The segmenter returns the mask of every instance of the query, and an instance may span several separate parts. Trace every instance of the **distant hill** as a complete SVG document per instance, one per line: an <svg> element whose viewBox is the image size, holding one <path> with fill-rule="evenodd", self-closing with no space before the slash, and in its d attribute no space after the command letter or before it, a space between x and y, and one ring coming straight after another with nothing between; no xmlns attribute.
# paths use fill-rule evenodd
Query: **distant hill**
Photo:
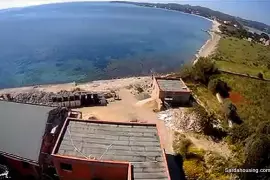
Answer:
<svg viewBox="0 0 270 180"><path fill-rule="evenodd" d="M151 7L167 9L179 11L191 14L194 14L202 16L208 18L213 19L215 18L221 21L230 21L234 23L234 24L251 27L267 33L269 34L270 32L270 26L266 24L260 22L249 20L248 20L230 15L204 7L198 6L192 6L187 4L183 5L174 3L141 3L137 2L119 1L111 1L114 3L121 3L132 4L140 6Z"/></svg>

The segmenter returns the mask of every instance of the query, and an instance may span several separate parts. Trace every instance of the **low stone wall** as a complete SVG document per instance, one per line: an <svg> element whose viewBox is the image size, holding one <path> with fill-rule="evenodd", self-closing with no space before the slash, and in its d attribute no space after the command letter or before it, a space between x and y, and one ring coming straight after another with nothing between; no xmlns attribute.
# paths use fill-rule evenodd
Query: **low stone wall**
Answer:
<svg viewBox="0 0 270 180"><path fill-rule="evenodd" d="M252 78L253 79L265 81L269 81L270 83L270 79L264 79L266 78L262 79L256 76L254 76L247 74L238 73L230 71L224 70L219 70L220 72L228 74L235 75L243 77Z"/></svg>

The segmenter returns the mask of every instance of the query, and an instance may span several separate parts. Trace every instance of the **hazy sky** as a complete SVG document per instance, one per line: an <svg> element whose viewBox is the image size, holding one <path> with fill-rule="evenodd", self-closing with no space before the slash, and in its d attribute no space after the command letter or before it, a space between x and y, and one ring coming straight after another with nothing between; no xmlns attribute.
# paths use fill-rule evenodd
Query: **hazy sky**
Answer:
<svg viewBox="0 0 270 180"><path fill-rule="evenodd" d="M270 0L189 0L191 1L185 0L135 0L133 1L142 2L162 2L166 3L169 2L173 2L177 3L184 4L198 5L211 8L212 9L217 10L233 15L245 18L252 20L256 20L270 25ZM96 0L0 0L0 7L1 9L14 7L20 7L32 5L36 5L49 3L54 2L63 2L86 1L98 1ZM101 1L109 1L107 0L98 0Z"/></svg>

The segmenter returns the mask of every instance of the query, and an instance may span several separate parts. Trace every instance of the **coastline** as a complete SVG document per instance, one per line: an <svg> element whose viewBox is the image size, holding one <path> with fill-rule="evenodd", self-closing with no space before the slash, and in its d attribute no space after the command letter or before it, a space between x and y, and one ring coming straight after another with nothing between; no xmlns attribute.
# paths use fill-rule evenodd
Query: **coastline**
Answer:
<svg viewBox="0 0 270 180"><path fill-rule="evenodd" d="M211 29L206 32L210 35L210 37L205 43L197 52L195 55L196 58L195 59L193 63L193 64L197 63L198 59L201 57L207 57L214 53L216 49L218 44L221 37L218 33L220 32L219 28L220 23L214 20L211 20L213 24L212 25Z"/></svg>
<svg viewBox="0 0 270 180"><path fill-rule="evenodd" d="M128 78L124 77L117 79L100 80L87 82L78 84L75 82L66 83L58 84L48 84L36 85L24 87L6 88L0 89L0 94L13 93L30 92L34 90L39 91L49 92L72 91L77 88L79 88L86 91L90 91L101 92L120 89L131 85L144 83L142 81L149 81L150 76L139 76L135 77L130 77ZM212 22L212 27L207 32L210 36L210 37L197 52L194 56L196 57L192 60L194 65L198 61L199 57L206 57L214 53L221 37L217 32L221 32L218 27L221 24L216 21L198 15L190 14L196 16L206 19Z"/></svg>
<svg viewBox="0 0 270 180"><path fill-rule="evenodd" d="M0 89L0 95L8 93L10 94L19 93L24 93L34 91L54 92L56 93L62 91L72 91L78 88L87 91L100 92L104 92L113 90L113 91L130 86L130 85L141 84L147 82L151 82L151 76L138 76L136 77L131 77L125 78L125 77L117 79L99 80L76 84L75 82L59 84L48 84L23 87L8 88ZM211 28L208 32L210 37L205 43L197 52L195 55L195 59L193 63L194 65L198 61L199 57L206 57L210 55L215 51L221 36L215 32L219 32L218 26L220 24L216 21L210 20L214 23Z"/></svg>

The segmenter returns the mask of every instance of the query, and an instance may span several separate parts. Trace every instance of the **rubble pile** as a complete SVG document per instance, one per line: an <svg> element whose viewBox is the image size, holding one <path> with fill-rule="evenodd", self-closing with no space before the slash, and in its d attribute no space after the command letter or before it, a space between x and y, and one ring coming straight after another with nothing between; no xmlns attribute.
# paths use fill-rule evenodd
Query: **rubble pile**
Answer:
<svg viewBox="0 0 270 180"><path fill-rule="evenodd" d="M76 93L75 89L74 91L62 91L55 93L51 92L47 92L36 90L32 90L28 92L22 92L7 94L0 95L0 99L8 101L16 102L20 103L24 103L42 105L51 106L55 106L53 102L52 101L52 97L57 96L71 96L75 94ZM109 92L105 92L103 93L99 93L102 95L108 98L108 97L112 97L111 93Z"/></svg>
<svg viewBox="0 0 270 180"><path fill-rule="evenodd" d="M201 129L198 119L199 121L199 118L195 113L188 110L186 109L188 108L180 108L176 109L169 109L165 111L158 113L158 118L163 121L164 121L166 126L174 130L181 132L186 132L190 131L197 132L201 132L202 127Z"/></svg>
<svg viewBox="0 0 270 180"><path fill-rule="evenodd" d="M134 96L135 95L143 93L151 94L152 90L152 83L146 80L144 82L136 84L130 85L126 88L131 89L131 92Z"/></svg>

